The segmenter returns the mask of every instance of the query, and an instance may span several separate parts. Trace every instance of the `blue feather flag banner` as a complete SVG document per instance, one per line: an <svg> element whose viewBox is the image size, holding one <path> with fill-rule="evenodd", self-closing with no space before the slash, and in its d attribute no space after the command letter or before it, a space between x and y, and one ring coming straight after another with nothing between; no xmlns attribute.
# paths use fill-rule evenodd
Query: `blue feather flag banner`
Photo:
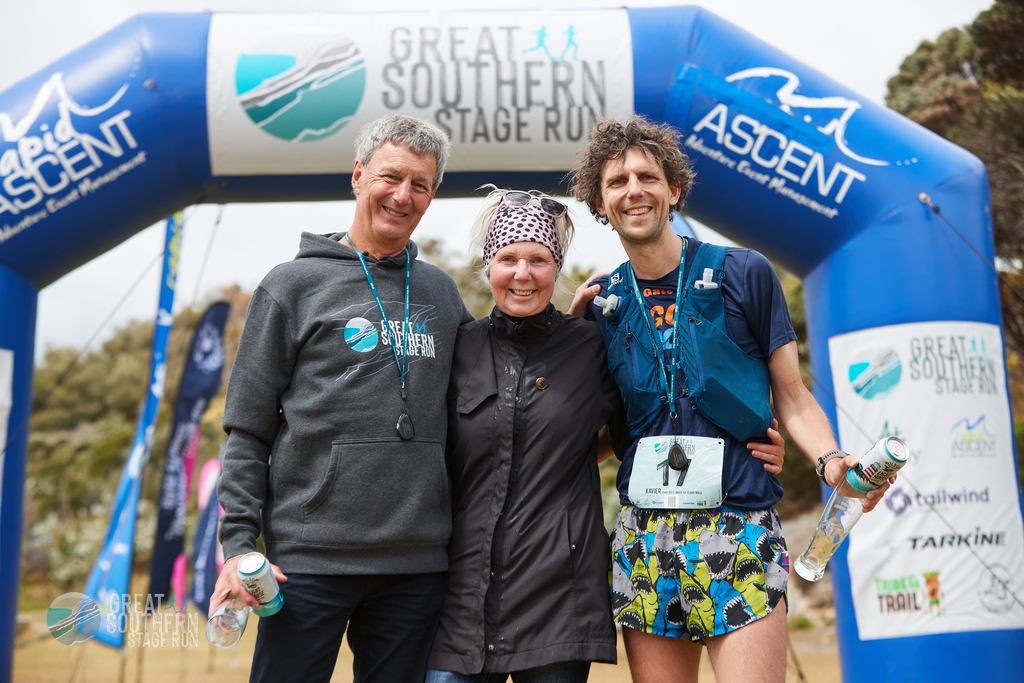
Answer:
<svg viewBox="0 0 1024 683"><path fill-rule="evenodd" d="M166 352L173 320L172 316L183 223L182 212L177 212L166 221L166 239L161 280L159 303L154 332L149 385L130 452L116 491L109 527L103 547L91 570L83 593L95 601L101 612L101 624L94 637L99 642L114 648L123 648L127 621L123 596L128 595L142 473L153 441L154 427L164 390L166 375Z"/></svg>
<svg viewBox="0 0 1024 683"><path fill-rule="evenodd" d="M149 604L159 604L169 596L171 589L171 579L176 560L184 551L184 540L190 482L190 468L185 466L183 454L196 432L202 415L220 385L224 366L223 330L231 307L226 302L218 302L210 306L204 314L193 336L180 383L167 453L159 502L158 521L150 569Z"/></svg>

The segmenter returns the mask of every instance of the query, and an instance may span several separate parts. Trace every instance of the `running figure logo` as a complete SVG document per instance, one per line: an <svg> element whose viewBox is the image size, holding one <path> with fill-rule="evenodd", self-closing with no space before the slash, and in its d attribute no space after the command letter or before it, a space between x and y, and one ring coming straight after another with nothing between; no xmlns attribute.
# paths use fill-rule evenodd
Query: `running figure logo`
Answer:
<svg viewBox="0 0 1024 683"><path fill-rule="evenodd" d="M566 31L562 32L561 35L566 36L566 41L563 49L557 60L551 53L546 43L548 35L547 27L543 25L537 30L532 33L537 39L536 46L522 50L521 54L526 54L531 52L542 51L547 57L549 61L566 61L567 54L572 50L572 60L578 60L578 45L575 40L576 34L574 25L569 25Z"/></svg>

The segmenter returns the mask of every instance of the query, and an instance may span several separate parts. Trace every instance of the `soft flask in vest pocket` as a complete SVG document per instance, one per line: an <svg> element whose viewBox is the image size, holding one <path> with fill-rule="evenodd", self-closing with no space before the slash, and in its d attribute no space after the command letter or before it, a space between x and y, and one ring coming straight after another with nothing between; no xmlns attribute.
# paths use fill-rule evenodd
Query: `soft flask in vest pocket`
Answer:
<svg viewBox="0 0 1024 683"><path fill-rule="evenodd" d="M766 430L771 427L772 415L770 410L769 393L770 381L766 364L739 351L732 339L710 321L692 313L685 320L689 343L682 346L682 358L688 382L690 401L707 419L722 428L739 441L768 441Z"/></svg>

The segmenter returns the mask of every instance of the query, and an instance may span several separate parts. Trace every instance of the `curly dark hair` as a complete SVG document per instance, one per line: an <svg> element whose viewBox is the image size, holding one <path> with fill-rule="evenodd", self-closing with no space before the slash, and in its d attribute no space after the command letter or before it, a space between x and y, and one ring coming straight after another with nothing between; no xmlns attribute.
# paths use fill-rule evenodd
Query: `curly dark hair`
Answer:
<svg viewBox="0 0 1024 683"><path fill-rule="evenodd" d="M694 175L689 159L680 149L680 133L670 125L656 123L641 115L633 115L621 122L614 119L606 119L598 122L593 131L590 142L581 152L581 159L570 175L570 191L577 200L586 203L591 213L600 223L608 224L608 219L597 212L597 203L601 195L601 172L606 161L619 158L630 148L641 149L648 158L659 163L670 186L681 188L680 198L671 209L681 211L690 189Z"/></svg>

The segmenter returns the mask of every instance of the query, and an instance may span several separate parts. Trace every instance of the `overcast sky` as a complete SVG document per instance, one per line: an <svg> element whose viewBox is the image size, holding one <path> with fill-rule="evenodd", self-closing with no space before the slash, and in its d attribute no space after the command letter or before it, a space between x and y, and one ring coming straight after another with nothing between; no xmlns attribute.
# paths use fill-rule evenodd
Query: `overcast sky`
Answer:
<svg viewBox="0 0 1024 683"><path fill-rule="evenodd" d="M882 104L888 79L896 73L901 62L923 40L934 40L943 30L970 23L992 0L710 0L700 3L670 2L634 2L630 6L665 6L699 4L871 100ZM272 204L235 204L224 207L204 206L187 210L176 309L200 301L232 283L251 290L271 267L294 256L300 231L326 232L345 229L352 220L353 202ZM138 13L157 11L366 11L368 3L329 0L151 0L0 0L0 92ZM118 247L48 286L40 293L36 342L37 360L46 346L82 347L162 248L162 228L151 225ZM447 250L464 255L461 238L479 204L477 199L435 200L413 238L444 238ZM576 209L579 237L567 260L586 267L610 268L622 260L623 251L609 230L589 220L585 210ZM390 0L388 11L418 11L426 7L455 9L590 8L622 6L622 2L552 0L532 5L518 2ZM105 339L128 320L154 317L159 266L152 269L99 339ZM207 267L200 267L208 252ZM698 236L707 236L697 225Z"/></svg>

